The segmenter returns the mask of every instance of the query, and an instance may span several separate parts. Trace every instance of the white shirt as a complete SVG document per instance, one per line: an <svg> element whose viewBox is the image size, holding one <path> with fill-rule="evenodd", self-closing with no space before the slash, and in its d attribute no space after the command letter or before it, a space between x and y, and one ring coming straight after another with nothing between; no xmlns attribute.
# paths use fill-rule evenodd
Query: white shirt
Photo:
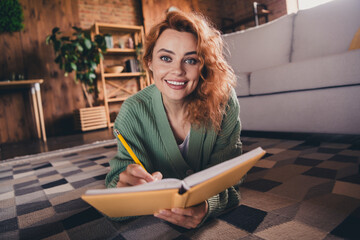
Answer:
<svg viewBox="0 0 360 240"><path fill-rule="evenodd" d="M186 158L189 146L190 130L189 132L182 143L179 146L178 144L179 148L179 149L184 159Z"/></svg>

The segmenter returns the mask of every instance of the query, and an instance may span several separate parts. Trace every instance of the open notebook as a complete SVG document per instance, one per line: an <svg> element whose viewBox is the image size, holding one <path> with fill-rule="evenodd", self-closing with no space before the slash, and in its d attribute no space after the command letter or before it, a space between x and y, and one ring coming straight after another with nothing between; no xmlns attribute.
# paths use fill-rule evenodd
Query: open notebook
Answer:
<svg viewBox="0 0 360 240"><path fill-rule="evenodd" d="M170 178L158 181L130 187L88 190L81 198L109 217L131 216L152 214L161 209L169 209L175 207L180 207L184 208L198 204L213 196L238 183L241 179L255 164L265 153L263 149L259 147L242 155L193 174L182 180Z"/></svg>

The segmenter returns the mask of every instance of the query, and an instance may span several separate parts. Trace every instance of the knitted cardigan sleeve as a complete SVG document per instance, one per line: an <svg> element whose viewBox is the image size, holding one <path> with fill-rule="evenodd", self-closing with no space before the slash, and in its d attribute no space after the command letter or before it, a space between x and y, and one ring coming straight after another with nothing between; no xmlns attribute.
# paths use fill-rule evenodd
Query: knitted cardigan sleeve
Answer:
<svg viewBox="0 0 360 240"><path fill-rule="evenodd" d="M138 116L141 112L139 113L134 106L138 105L138 103L134 104L135 100L131 99L124 102L116 119L114 125L114 129L118 130L126 140L131 147L136 156L141 159L142 163L149 172L152 172L152 165L149 158L146 153L146 148L143 141L141 141L141 136L144 132L141 126L141 121ZM107 188L115 188L119 179L119 174L124 171L129 164L133 164L134 162L129 154L123 145L116 136L117 142L117 146L118 150L116 155L110 161L110 171L107 175L105 179L105 184Z"/></svg>

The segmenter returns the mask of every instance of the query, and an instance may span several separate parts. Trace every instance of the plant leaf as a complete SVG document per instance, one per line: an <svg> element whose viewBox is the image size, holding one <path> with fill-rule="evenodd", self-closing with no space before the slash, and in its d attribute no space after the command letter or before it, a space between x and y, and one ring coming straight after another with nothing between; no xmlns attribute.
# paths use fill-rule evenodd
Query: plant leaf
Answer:
<svg viewBox="0 0 360 240"><path fill-rule="evenodd" d="M75 63L71 62L70 64L72 69L76 71L77 71L77 65Z"/></svg>
<svg viewBox="0 0 360 240"><path fill-rule="evenodd" d="M90 62L91 68L91 69L95 70L97 67L97 63L92 61Z"/></svg>
<svg viewBox="0 0 360 240"><path fill-rule="evenodd" d="M82 81L83 77L83 74L78 72L77 73L77 79L81 81Z"/></svg>
<svg viewBox="0 0 360 240"><path fill-rule="evenodd" d="M77 46L77 50L80 52L83 52L84 49L83 48L80 44L75 45Z"/></svg>
<svg viewBox="0 0 360 240"><path fill-rule="evenodd" d="M78 32L82 32L82 29L75 26L71 27L76 31Z"/></svg>
<svg viewBox="0 0 360 240"><path fill-rule="evenodd" d="M66 36L59 38L63 41L70 41L70 38Z"/></svg>
<svg viewBox="0 0 360 240"><path fill-rule="evenodd" d="M57 33L60 29L59 27L55 27L52 29L52 33L53 35Z"/></svg>
<svg viewBox="0 0 360 240"><path fill-rule="evenodd" d="M51 35L49 35L47 36L45 41L48 46L49 44L51 39Z"/></svg>
<svg viewBox="0 0 360 240"><path fill-rule="evenodd" d="M61 59L61 55L59 55L55 58L55 62L58 63L59 63Z"/></svg>
<svg viewBox="0 0 360 240"><path fill-rule="evenodd" d="M85 38L84 41L84 43L87 49L91 49L91 41L89 39Z"/></svg>
<svg viewBox="0 0 360 240"><path fill-rule="evenodd" d="M54 47L55 52L58 52L61 46L61 42L59 40L55 40L53 41Z"/></svg>
<svg viewBox="0 0 360 240"><path fill-rule="evenodd" d="M94 79L96 78L96 74L92 73L90 73L89 76L89 78L93 80Z"/></svg>

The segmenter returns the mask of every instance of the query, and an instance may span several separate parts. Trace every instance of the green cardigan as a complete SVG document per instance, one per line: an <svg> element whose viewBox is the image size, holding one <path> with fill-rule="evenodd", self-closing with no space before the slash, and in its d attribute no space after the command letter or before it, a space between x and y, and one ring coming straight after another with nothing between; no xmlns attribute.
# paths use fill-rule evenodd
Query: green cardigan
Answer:
<svg viewBox="0 0 360 240"><path fill-rule="evenodd" d="M242 146L240 139L240 129L239 106L234 89L228 103L228 108L221 125L221 131L217 134L212 130L208 130L204 127L197 128L191 127L190 134L188 154L185 160L180 151L168 121L162 100L162 95L155 85L151 85L126 100L122 105L119 113L115 121L114 129L118 129L149 173L160 171L164 178L174 178L183 179L191 172L196 172L207 168L211 166L232 158L241 154ZM115 188L119 179L119 174L126 169L127 165L134 163L129 154L118 139L118 151L116 155L110 162L110 172L106 175L105 183L108 188ZM214 216L222 212L224 209L235 206L239 203L239 193L232 187L225 191L209 199L208 200L209 210L204 220L210 216Z"/></svg>

